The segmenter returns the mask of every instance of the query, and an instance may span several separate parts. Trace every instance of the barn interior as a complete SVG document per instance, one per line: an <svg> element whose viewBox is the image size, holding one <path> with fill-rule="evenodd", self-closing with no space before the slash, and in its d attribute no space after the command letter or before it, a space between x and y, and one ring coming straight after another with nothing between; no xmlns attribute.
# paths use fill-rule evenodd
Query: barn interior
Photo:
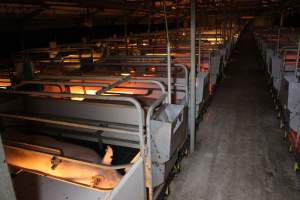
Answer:
<svg viewBox="0 0 300 200"><path fill-rule="evenodd" d="M300 196L300 37L300 2L296 0L100 0L1 0L0 8L0 199L7 200L167 200L283 200L298 200Z"/></svg>

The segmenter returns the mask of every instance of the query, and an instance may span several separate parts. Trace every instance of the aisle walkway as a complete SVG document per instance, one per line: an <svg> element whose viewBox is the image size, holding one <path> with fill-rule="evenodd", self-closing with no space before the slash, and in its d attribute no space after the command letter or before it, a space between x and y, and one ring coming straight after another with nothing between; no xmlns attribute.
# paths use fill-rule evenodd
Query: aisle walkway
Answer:
<svg viewBox="0 0 300 200"><path fill-rule="evenodd" d="M279 122L276 117L272 102L260 64L258 52L255 46L255 42L250 33L245 33L242 36L237 49L233 56L232 61L226 73L226 77L221 86L219 87L206 116L204 121L201 122L197 137L197 152L192 155L183 161L183 171L173 181L171 185L171 195L168 200L300 200L300 184L299 179L292 170L293 159L287 150L287 146L282 139L283 134L279 127Z"/></svg>

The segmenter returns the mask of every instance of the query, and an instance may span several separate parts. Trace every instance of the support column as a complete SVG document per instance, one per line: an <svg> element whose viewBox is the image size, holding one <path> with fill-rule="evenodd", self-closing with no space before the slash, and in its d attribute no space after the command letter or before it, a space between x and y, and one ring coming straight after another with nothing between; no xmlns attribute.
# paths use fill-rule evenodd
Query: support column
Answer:
<svg viewBox="0 0 300 200"><path fill-rule="evenodd" d="M195 82L196 76L196 27L196 2L195 0L191 0L191 25L190 23L191 29L190 27L191 35L191 68L190 77L191 85L190 83L191 88L190 93L190 151L192 154L195 150L195 138L196 132L195 127L196 107L195 109L196 104L196 100L195 96L196 90L195 85L196 87L196 80Z"/></svg>

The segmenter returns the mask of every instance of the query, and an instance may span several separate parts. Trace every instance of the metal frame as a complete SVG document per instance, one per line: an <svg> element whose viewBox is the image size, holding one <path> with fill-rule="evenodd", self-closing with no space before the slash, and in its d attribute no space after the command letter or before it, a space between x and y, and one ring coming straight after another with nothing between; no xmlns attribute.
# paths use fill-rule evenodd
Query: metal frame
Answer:
<svg viewBox="0 0 300 200"><path fill-rule="evenodd" d="M111 131L129 134L138 134L140 139L140 147L141 157L146 161L150 162L150 168L145 167L146 173L151 174L151 157L151 146L149 143L151 137L149 127L150 120L154 109L165 101L167 96L165 92L164 87L159 81L151 80L152 81L144 80L129 80L130 77L123 79L110 78L106 77L105 80L118 80L114 83L127 82L135 82L150 83L158 85L162 92L161 96L156 100L152 103L148 110L147 114L146 123L146 138L148 142L146 142L147 145L144 144L144 112L139 103L133 97L109 96L88 95L80 94L72 94L60 93L42 92L26 91L10 90L6 90L0 91L0 93L13 94L37 95L40 96L57 97L68 98L77 97L89 99L107 100L118 101L127 101L135 106L139 114L139 127L138 132L127 131L119 129L97 126L93 126L84 124L72 123L65 121L53 120L42 118L27 116L10 114L4 113L0 113L0 117L27 120L47 123L66 126L89 129L94 130L107 131ZM62 82L48 81L36 80L31 81L25 81L13 88L16 89L21 86L28 84L58 84L69 85L67 81ZM58 80L65 80L76 79L80 78L84 80L95 80L94 78L100 80L104 77L71 77L63 76L61 77L46 77L47 79L52 78ZM131 165L110 166L102 165L98 166L102 168L115 169L125 168ZM76 85L86 85L83 83L73 82ZM119 84L111 84L111 88L115 87ZM58 157L64 159L69 159L64 157ZM98 85L96 83L90 85Z"/></svg>

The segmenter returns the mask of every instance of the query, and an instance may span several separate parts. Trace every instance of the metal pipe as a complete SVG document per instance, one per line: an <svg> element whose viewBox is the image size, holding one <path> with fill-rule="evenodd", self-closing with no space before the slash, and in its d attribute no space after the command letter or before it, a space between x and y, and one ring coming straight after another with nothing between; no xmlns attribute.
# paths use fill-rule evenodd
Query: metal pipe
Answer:
<svg viewBox="0 0 300 200"><path fill-rule="evenodd" d="M84 80L118 80L124 77L122 76L110 76L112 77L104 76L73 76L62 76L46 75L45 75L38 76L38 79L42 79L57 80L77 80L75 79Z"/></svg>
<svg viewBox="0 0 300 200"><path fill-rule="evenodd" d="M100 89L100 90L95 93L98 95L99 95L108 91L115 87L116 87L121 84L127 81L131 78L130 76L126 76L124 77L108 86L105 87Z"/></svg>
<svg viewBox="0 0 300 200"><path fill-rule="evenodd" d="M137 83L150 83L157 84L163 93L164 93L166 92L165 87L161 82L154 80L143 80L134 79L127 81L132 83L136 82Z"/></svg>
<svg viewBox="0 0 300 200"><path fill-rule="evenodd" d="M52 76L40 76L40 78L48 79L63 80L73 80L71 79L78 80L103 80L102 77L94 76ZM135 79L130 78L132 79L128 79L127 82L135 83L150 83L158 85L158 86L164 94L165 90L165 86L160 82L155 80L142 80L134 78ZM100 83L93 83L83 82L57 82L59 83L68 83L64 85L72 85L74 84L76 86L96 86L99 84L100 87ZM179 67L183 67L185 66L178 64L175 65ZM38 79L37 81L33 81L31 82L33 83L39 83ZM40 81L41 84L46 84L45 81ZM185 68L184 67L185 72L186 73L187 73L187 69ZM105 86L110 85L101 83L102 84ZM116 80L116 78L112 78L112 80ZM107 79L105 80L110 80L106 78L108 77L104 77ZM54 80L53 83L54 84L56 83ZM30 82L32 81L29 81L26 82ZM21 85L23 83L22 81ZM48 82L51 83L52 83L52 82Z"/></svg>
<svg viewBox="0 0 300 200"><path fill-rule="evenodd" d="M199 34L198 39L198 65L197 72L200 72L201 62L201 34Z"/></svg>
<svg viewBox="0 0 300 200"><path fill-rule="evenodd" d="M164 17L165 19L166 36L167 44L167 68L168 86L168 103L172 104L171 83L171 48L169 36L168 24L166 8L166 4L165 0L163 0Z"/></svg>
<svg viewBox="0 0 300 200"><path fill-rule="evenodd" d="M196 71L195 67L196 63L195 61L196 51L195 41L196 37L196 2L195 0L191 0L191 30L190 28L191 34L191 69L190 75L191 87L190 94L191 92L190 105L190 152L193 153L195 149L195 124L196 108L195 110L196 100L195 95L196 91L195 86L196 88L195 78L196 80Z"/></svg>
<svg viewBox="0 0 300 200"><path fill-rule="evenodd" d="M171 50L170 43L168 40L167 47L167 66L168 82L168 101L171 105L172 101L172 97L171 99L172 96L171 89L171 77L172 79L171 74Z"/></svg>
<svg viewBox="0 0 300 200"><path fill-rule="evenodd" d="M138 132L124 130L106 127L96 126L85 124L76 123L64 121L54 120L44 118L27 116L25 115L21 115L5 113L0 113L0 117L10 118L15 119L31 121L40 122L57 125L66 126L76 128L88 129L97 131L101 131L114 132L123 134L134 135L138 134Z"/></svg>
<svg viewBox="0 0 300 200"><path fill-rule="evenodd" d="M128 25L127 20L127 12L125 12L124 21L124 29L125 43L126 51L126 55L128 55L128 34L127 31L128 33L127 28L127 23ZM126 6L127 8L127 3Z"/></svg>
<svg viewBox="0 0 300 200"><path fill-rule="evenodd" d="M298 68L299 60L300 46L300 37L299 35L298 43L297 56L296 61L295 72L295 76L298 77Z"/></svg>
<svg viewBox="0 0 300 200"><path fill-rule="evenodd" d="M279 54L280 44L280 40L281 28L283 24L283 16L284 18L283 13L282 11L280 18L280 22L278 30L277 39L277 52L276 50L277 54Z"/></svg>
<svg viewBox="0 0 300 200"><path fill-rule="evenodd" d="M297 56L295 70L295 75L297 79L298 76L298 66L299 60L300 44L300 35L299 38L298 43ZM298 149L299 143L300 134L299 127L298 128L298 129L295 142L295 148ZM299 81L298 78L297 81Z"/></svg>
<svg viewBox="0 0 300 200"><path fill-rule="evenodd" d="M19 84L12 87L15 89L25 85L32 84L39 84L52 85L56 85L73 86L87 86L94 87L92 86L99 87L105 87L109 85L109 84L102 83L84 82L70 82L52 81L44 81L35 80L31 81L23 81Z"/></svg>

